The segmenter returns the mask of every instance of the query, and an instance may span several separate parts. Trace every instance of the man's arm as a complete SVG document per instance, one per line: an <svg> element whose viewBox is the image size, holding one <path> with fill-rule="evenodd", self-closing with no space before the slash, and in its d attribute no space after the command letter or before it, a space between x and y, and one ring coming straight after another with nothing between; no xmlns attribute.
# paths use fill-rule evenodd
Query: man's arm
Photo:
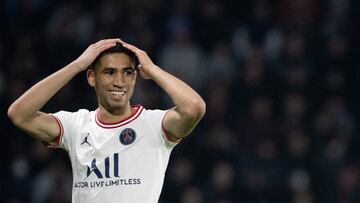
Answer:
<svg viewBox="0 0 360 203"><path fill-rule="evenodd" d="M80 57L68 65L42 80L33 86L28 90L13 103L11 105L8 110L8 116L15 125L35 138L39 139L46 142L52 142L60 133L60 129L55 118L47 114L40 111L40 110L53 95L72 79L75 75L84 70L90 65L101 52L111 47L115 46L119 39L110 39L106 40L102 40L89 46Z"/></svg>
<svg viewBox="0 0 360 203"><path fill-rule="evenodd" d="M175 105L175 107L169 110L164 117L163 123L165 130L173 137L172 141L187 136L193 129L204 115L206 110L206 105L201 96L185 83L179 79L163 70L153 63L146 53L134 46L122 41L122 45L135 53L139 61L140 74L145 79L151 79L157 83L170 97Z"/></svg>

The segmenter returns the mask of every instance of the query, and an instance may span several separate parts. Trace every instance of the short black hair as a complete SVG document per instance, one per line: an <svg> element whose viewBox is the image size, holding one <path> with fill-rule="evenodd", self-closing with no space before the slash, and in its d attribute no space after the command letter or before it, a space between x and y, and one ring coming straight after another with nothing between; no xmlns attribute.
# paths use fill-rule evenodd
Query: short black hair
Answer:
<svg viewBox="0 0 360 203"><path fill-rule="evenodd" d="M89 67L90 69L94 69L100 58L106 55L116 53L123 53L130 57L132 61L135 65L136 68L136 57L134 53L128 49L124 47L123 46L121 43L116 43L116 45L110 48L105 50L98 55L95 60L91 63Z"/></svg>

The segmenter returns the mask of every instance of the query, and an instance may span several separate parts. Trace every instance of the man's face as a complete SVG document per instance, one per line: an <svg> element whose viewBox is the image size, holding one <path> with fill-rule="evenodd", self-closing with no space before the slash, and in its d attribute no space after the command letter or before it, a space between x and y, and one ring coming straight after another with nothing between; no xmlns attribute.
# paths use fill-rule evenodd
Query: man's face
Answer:
<svg viewBox="0 0 360 203"><path fill-rule="evenodd" d="M89 70L88 75L88 79L90 84L95 87L98 99L99 105L102 106L110 112L115 112L124 110L129 105L129 101L132 96L136 79L136 72L134 69L134 65L131 59L128 55L121 53L114 53L112 54L108 54L101 57L93 70Z"/></svg>

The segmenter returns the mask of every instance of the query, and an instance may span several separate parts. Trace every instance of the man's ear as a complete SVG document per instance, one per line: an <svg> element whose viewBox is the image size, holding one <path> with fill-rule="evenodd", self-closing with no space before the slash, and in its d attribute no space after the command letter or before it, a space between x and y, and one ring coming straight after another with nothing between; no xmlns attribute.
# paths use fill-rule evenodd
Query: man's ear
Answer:
<svg viewBox="0 0 360 203"><path fill-rule="evenodd" d="M87 80L90 86L95 87L95 73L93 69L88 69L87 72Z"/></svg>
<svg viewBox="0 0 360 203"><path fill-rule="evenodd" d="M134 74L135 76L133 82L134 86L136 83L138 73L137 69L134 69Z"/></svg>

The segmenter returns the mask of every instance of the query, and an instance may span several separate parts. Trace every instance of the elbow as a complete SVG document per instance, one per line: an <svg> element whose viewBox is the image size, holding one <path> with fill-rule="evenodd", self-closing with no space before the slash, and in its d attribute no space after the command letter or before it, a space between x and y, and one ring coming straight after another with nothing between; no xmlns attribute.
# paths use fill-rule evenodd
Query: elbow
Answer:
<svg viewBox="0 0 360 203"><path fill-rule="evenodd" d="M202 98L201 101L198 102L197 107L198 114L200 117L201 118L205 115L206 111L206 104L204 100Z"/></svg>
<svg viewBox="0 0 360 203"><path fill-rule="evenodd" d="M187 110L187 114L191 117L197 119L195 120L199 120L205 115L206 111L206 105L205 101L201 98L197 99L194 99L189 106L189 108Z"/></svg>
<svg viewBox="0 0 360 203"><path fill-rule="evenodd" d="M21 117L17 107L15 107L17 106L13 104L8 108L7 115L10 120L14 125L19 126L23 121L23 119Z"/></svg>

